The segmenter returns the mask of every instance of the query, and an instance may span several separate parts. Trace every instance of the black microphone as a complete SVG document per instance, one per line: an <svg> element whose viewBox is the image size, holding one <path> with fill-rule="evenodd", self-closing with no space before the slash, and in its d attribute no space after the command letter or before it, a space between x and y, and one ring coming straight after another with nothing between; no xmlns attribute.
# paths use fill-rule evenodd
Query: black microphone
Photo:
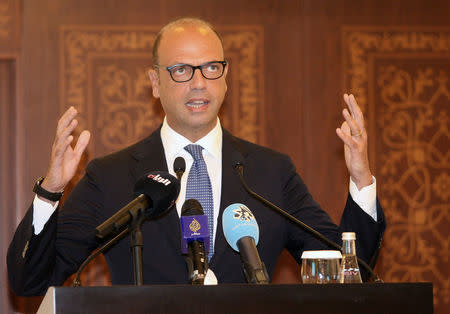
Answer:
<svg viewBox="0 0 450 314"><path fill-rule="evenodd" d="M161 215L172 208L178 196L180 189L180 183L175 177L166 172L158 171L153 171L141 177L136 183L134 188L134 192L137 197L96 228L96 236L103 239L113 233L117 233L130 222L131 218L136 216L140 212L144 213L145 218L149 219L157 217Z"/></svg>
<svg viewBox="0 0 450 314"><path fill-rule="evenodd" d="M208 268L208 259L206 253L210 250L204 246L209 244L209 233L208 229L207 218L200 203L194 199L187 199L182 208L180 221L182 237L182 253L187 254L187 260L189 276L192 284L199 284L203 285Z"/></svg>
<svg viewBox="0 0 450 314"><path fill-rule="evenodd" d="M173 169L176 174L177 178L177 179L181 181L181 179L184 173L186 168L186 164L184 158L179 156L179 157L176 158L173 165Z"/></svg>
<svg viewBox="0 0 450 314"><path fill-rule="evenodd" d="M274 204L264 198L249 188L243 176L244 165L243 161L243 157L240 152L234 151L232 154L232 163L233 167L236 171L245 190L253 197L261 202L265 205L274 210L294 223L313 235L318 239L327 245L342 252L342 247L338 244L330 240L326 237L317 231ZM358 261L369 273L375 282L383 282L374 272L370 266L363 260L357 256Z"/></svg>
<svg viewBox="0 0 450 314"><path fill-rule="evenodd" d="M256 246L259 239L259 227L253 214L248 207L242 204L237 203L228 206L224 211L222 217L223 232L226 240L232 248L240 253L241 260L245 276L248 283L259 284L269 284L268 275L264 264L260 258Z"/></svg>

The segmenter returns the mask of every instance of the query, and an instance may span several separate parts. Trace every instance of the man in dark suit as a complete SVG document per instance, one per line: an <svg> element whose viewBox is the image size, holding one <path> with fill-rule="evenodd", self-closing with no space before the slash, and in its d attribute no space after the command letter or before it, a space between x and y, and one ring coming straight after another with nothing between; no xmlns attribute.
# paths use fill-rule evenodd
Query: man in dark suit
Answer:
<svg viewBox="0 0 450 314"><path fill-rule="evenodd" d="M212 236L214 240L214 254L210 261L210 267L216 275L219 283L245 282L239 255L225 242L220 219L224 209L232 203L244 203L251 209L260 227L259 251L271 277L276 262L282 250L286 247L298 262L304 250L321 248L325 247L308 234L248 195L242 187L232 164L233 151L243 155L247 183L265 197L338 243L341 231L355 231L359 237L358 254L368 262L376 253L385 227L383 213L373 193L375 182L370 172L367 154L367 137L362 114L353 96L343 96L350 109L343 112L345 120L336 133L344 141L346 161L353 185L339 229L313 199L287 156L237 138L221 128L217 115L227 90L225 79L228 71L220 38L208 23L195 19L182 19L171 23L162 29L154 45L154 69L149 72L154 96L160 99L166 115L162 127L142 141L121 151L89 162L85 175L68 198L61 210L57 210L58 196L73 176L82 154L88 144L90 133L84 130L74 148L69 145L73 139L71 134L77 124L75 109L71 107L63 114L58 125L49 168L45 177L35 189L38 195L17 230L8 252L8 272L12 289L19 295L35 295L44 293L49 285L60 285L73 273L87 256L99 245L94 232L95 227L133 199L133 185L141 175L151 170L172 171L173 160L179 155L186 159L186 172L181 183L182 187L176 208L161 217L146 222L143 226L144 244L144 280L146 284L188 283L188 276L185 261L181 254L179 218L181 207L186 197L186 178L194 161L185 147L193 143L200 145L210 180L213 199ZM125 238L105 254L113 284L129 284L133 283L132 262L129 252L129 239Z"/></svg>

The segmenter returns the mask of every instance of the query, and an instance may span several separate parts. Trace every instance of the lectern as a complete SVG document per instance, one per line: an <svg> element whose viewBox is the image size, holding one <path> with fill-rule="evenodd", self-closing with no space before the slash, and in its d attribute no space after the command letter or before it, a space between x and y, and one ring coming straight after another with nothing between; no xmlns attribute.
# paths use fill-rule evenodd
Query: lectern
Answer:
<svg viewBox="0 0 450 314"><path fill-rule="evenodd" d="M48 313L170 313L259 313L340 313L345 314L358 313L433 313L433 292L431 283L374 283L372 284L359 284L299 285L229 285L205 286L170 285L94 287L50 287L39 309L37 314Z"/></svg>

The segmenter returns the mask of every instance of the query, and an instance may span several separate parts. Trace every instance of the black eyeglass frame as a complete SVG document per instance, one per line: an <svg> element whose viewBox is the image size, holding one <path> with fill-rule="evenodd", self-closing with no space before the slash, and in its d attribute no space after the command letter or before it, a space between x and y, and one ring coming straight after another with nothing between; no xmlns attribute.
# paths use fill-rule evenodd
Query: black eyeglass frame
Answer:
<svg viewBox="0 0 450 314"><path fill-rule="evenodd" d="M189 81L193 78L196 69L199 69L200 72L204 78L210 80L214 80L218 79L222 77L225 71L225 69L228 64L228 62L224 60L225 61L210 61L200 65L196 66L191 65L182 63L169 66L165 68L169 73L171 77L174 82L181 83ZM193 69L192 70L191 76L189 79L181 81L175 80L172 74L171 70L176 67L180 67L178 66L188 66ZM209 78L205 76L202 70L203 67L214 63L219 63L223 65L222 73L216 78ZM155 67L160 68L162 67L159 65L155 65Z"/></svg>

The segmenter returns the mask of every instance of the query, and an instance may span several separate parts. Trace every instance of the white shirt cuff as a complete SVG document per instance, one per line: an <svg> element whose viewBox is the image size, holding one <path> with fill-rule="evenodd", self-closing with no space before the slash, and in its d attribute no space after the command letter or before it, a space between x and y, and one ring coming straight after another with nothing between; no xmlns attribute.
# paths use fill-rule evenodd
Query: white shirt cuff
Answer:
<svg viewBox="0 0 450 314"><path fill-rule="evenodd" d="M357 204L369 215L376 221L377 221L376 193L376 179L372 175L372 184L368 186L364 187L359 191L357 187L350 177L349 191L351 196L355 202Z"/></svg>
<svg viewBox="0 0 450 314"><path fill-rule="evenodd" d="M36 195L33 201L33 218L34 234L37 235L42 231L45 225L58 206L59 202L60 201L56 202L54 206L42 200Z"/></svg>

